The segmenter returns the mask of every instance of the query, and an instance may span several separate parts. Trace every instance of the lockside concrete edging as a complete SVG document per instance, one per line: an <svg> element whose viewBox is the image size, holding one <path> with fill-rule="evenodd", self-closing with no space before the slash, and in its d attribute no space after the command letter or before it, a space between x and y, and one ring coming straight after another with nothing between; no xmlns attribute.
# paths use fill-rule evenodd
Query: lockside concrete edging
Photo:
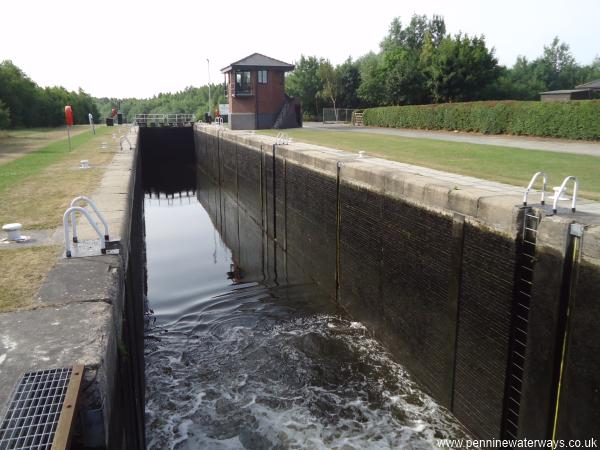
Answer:
<svg viewBox="0 0 600 450"><path fill-rule="evenodd" d="M118 151L106 170L99 187L93 194L83 193L96 201L101 212L105 212L111 228L111 239L120 238L120 253L66 259L64 254L48 275L37 296L38 306L32 310L0 314L0 338L10 349L0 367L0 375L4 381L0 387L0 404L4 408L15 383L24 372L82 364L86 367L80 398L80 416L82 428L78 430L77 440L86 447L96 448L107 447L113 419L119 375L119 353L122 346L123 315L125 296L125 275L128 262L133 203L136 179L137 145L134 151ZM96 236L80 222L80 240Z"/></svg>

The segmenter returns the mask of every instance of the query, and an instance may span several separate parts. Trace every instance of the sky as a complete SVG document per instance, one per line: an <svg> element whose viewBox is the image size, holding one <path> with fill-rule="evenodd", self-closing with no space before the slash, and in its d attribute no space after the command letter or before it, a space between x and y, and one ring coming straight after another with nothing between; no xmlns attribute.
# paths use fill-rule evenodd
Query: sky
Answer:
<svg viewBox="0 0 600 450"><path fill-rule="evenodd" d="M174 92L188 87L224 81L220 69L256 51L289 63L297 61L301 54L325 57L335 64L378 50L393 18L399 16L406 25L413 14L443 15L448 32L485 36L488 47L493 47L500 64L512 66L519 54L533 60L542 54L544 45L549 45L555 35L568 44L578 64L590 64L600 53L600 0L511 0L495 1L473 0L365 1L299 0L215 1L197 0L161 1L149 0L141 1L5 0L0 3L0 61L10 59L40 86L62 86L70 90L82 89L95 97L147 98L162 92Z"/></svg>

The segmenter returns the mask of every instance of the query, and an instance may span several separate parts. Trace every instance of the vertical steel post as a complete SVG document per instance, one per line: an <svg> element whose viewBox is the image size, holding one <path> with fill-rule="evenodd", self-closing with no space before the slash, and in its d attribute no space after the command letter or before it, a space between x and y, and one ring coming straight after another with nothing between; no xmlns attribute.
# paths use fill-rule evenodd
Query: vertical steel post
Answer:
<svg viewBox="0 0 600 450"><path fill-rule="evenodd" d="M88 115L89 122L92 129L94 135L96 134L95 131L95 126L93 120L93 116L90 112Z"/></svg>

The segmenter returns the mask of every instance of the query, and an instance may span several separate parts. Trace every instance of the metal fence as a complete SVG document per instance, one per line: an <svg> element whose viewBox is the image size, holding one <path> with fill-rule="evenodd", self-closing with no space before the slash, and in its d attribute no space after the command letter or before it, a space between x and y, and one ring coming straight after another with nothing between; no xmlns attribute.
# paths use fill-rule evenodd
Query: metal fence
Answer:
<svg viewBox="0 0 600 450"><path fill-rule="evenodd" d="M143 126L173 126L189 124L193 123L194 118L193 114L135 114L134 123Z"/></svg>
<svg viewBox="0 0 600 450"><path fill-rule="evenodd" d="M340 108L323 108L323 124L332 123L352 123L353 112L357 111L356 109Z"/></svg>

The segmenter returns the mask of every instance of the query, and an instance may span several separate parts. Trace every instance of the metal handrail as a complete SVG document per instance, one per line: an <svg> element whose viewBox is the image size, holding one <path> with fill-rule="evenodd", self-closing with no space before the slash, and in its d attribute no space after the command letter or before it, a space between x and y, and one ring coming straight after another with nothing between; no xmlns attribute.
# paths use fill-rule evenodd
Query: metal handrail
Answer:
<svg viewBox="0 0 600 450"><path fill-rule="evenodd" d="M104 227L104 238L107 242L109 239L109 228L108 223L95 204L91 199L85 196L79 196L71 200L70 207L74 207L77 203L86 202L93 210L98 218L102 223ZM71 221L73 229L73 242L76 243L78 242L77 231L77 227L75 217L75 211L71 215Z"/></svg>
<svg viewBox="0 0 600 450"><path fill-rule="evenodd" d="M535 173L532 178L524 193L523 200L523 206L527 206L527 201L529 192L533 186L538 176L542 175L543 179L543 184L541 196L541 205L545 205L545 195L547 184L547 176L545 172L539 172Z"/></svg>
<svg viewBox="0 0 600 450"><path fill-rule="evenodd" d="M284 133L278 133L276 139L276 145L287 145L289 144L291 140L289 136L288 136Z"/></svg>
<svg viewBox="0 0 600 450"><path fill-rule="evenodd" d="M72 214L76 212L81 212L87 219L90 224L98 234L100 240L101 252L102 254L106 254L106 246L105 239L97 225L93 220L89 213L85 208L74 206L72 206L65 211L63 218L63 222L65 242L66 257L69 258L72 256L71 249L71 243L69 239L69 220Z"/></svg>
<svg viewBox="0 0 600 450"><path fill-rule="evenodd" d="M573 180L574 183L572 199L571 210L573 213L576 212L576 204L578 188L578 181L577 177L573 176L567 176L563 181L559 189L558 193L556 193L554 197L553 208L553 213L557 214L557 204L560 197L563 193L566 193L566 185L569 180Z"/></svg>
<svg viewBox="0 0 600 450"><path fill-rule="evenodd" d="M158 125L163 124L180 124L191 123L193 120L193 114L183 114L177 113L175 114L136 114L134 118L134 123L139 125L140 124L144 124L153 123Z"/></svg>
<svg viewBox="0 0 600 450"><path fill-rule="evenodd" d="M123 143L124 139L129 145L129 150L131 150L133 148L131 143L127 137L128 136L121 136L120 139L120 146L121 152L123 149Z"/></svg>

